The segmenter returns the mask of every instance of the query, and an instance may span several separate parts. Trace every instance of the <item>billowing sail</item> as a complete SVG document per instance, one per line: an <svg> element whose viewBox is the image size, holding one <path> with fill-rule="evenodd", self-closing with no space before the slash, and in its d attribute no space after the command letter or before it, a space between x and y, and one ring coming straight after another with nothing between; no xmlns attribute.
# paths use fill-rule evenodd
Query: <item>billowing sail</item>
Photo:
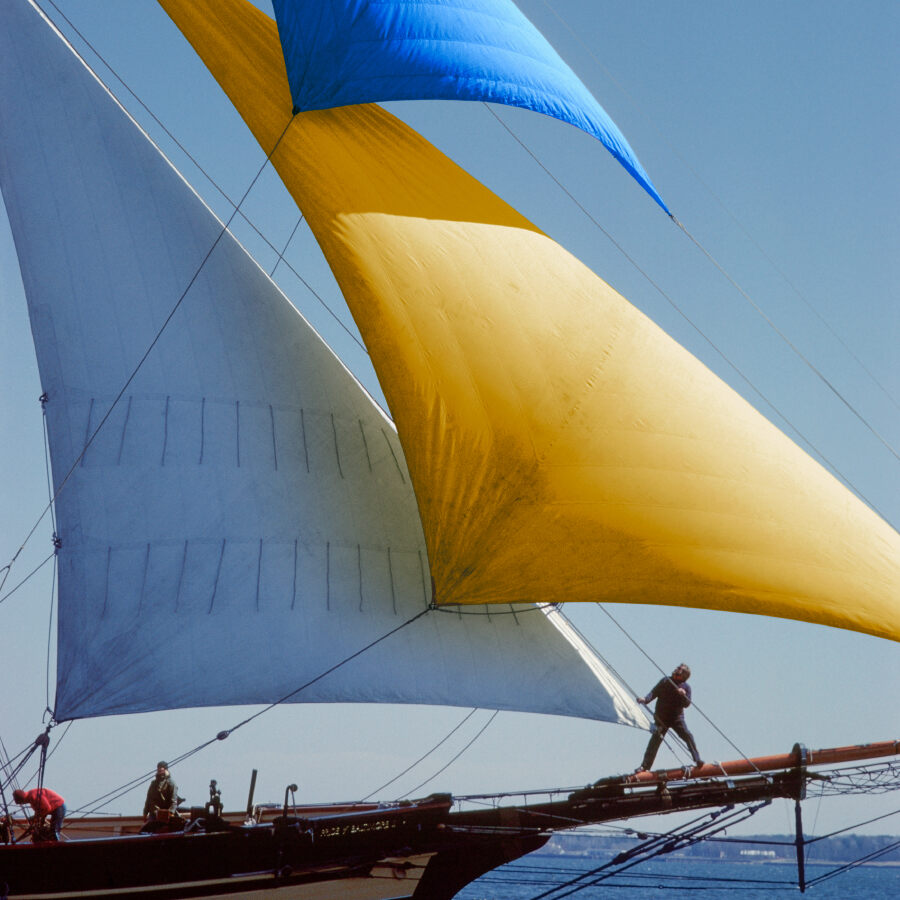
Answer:
<svg viewBox="0 0 900 900"><path fill-rule="evenodd" d="M598 139L667 213L668 209L622 133L583 84L511 0L342 0L274 0L273 5L279 28L294 108L300 112L388 100L431 99L488 101L528 108L575 125Z"/></svg>
<svg viewBox="0 0 900 900"><path fill-rule="evenodd" d="M451 604L565 600L645 602L729 610L793 618L900 639L900 536L726 385L587 268L402 123L372 105L296 115L272 159L318 238L364 336L400 435L421 512L437 602ZM289 120L292 107L274 24L241 0L194 2L161 0L235 104L265 150L271 152Z"/></svg>
<svg viewBox="0 0 900 900"><path fill-rule="evenodd" d="M58 497L59 566L58 719L196 705L275 702L390 632L397 632L291 698L295 701L415 702L540 711L641 724L644 716L556 610L495 608L476 616L431 611L401 628L430 605L431 589L423 537L404 457L391 422L102 86L30 5L6 3L0 41L0 181L21 263L46 404L55 485L76 465ZM156 337L157 341L117 403L113 402ZM79 462L80 451L104 419L105 423Z"/></svg>

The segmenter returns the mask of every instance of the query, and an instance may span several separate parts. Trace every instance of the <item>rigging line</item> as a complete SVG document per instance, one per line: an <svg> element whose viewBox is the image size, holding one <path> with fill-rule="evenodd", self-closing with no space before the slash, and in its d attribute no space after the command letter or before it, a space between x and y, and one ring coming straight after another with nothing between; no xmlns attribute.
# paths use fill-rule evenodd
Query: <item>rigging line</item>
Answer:
<svg viewBox="0 0 900 900"><path fill-rule="evenodd" d="M224 740L237 730L319 681L328 675L361 655L373 647L410 625L431 611L430 607L421 611L406 621L371 642L300 686L229 729L221 731L214 737L186 752L171 759L173 766L189 758L217 741ZM88 805L96 808L98 804L118 799L128 793L143 782L146 778L153 774L152 771L91 801Z"/></svg>
<svg viewBox="0 0 900 900"><path fill-rule="evenodd" d="M839 835L860 827L874 823L883 819L891 817L900 813L900 808L891 812L880 815L864 821L858 822L846 827L823 835L805 839L805 844L810 844Z"/></svg>
<svg viewBox="0 0 900 900"><path fill-rule="evenodd" d="M240 209L223 189L134 91L125 82L106 59L61 10L52 0L47 1L72 30L90 50L122 87L153 120L183 154L221 195L240 217L278 257L275 268L282 262L344 330L351 339L368 355L368 350L357 335L350 329L324 299L296 270L283 256L293 236L303 219L302 215L284 248L280 253L275 246L244 212Z"/></svg>
<svg viewBox="0 0 900 900"><path fill-rule="evenodd" d="M597 885L602 881L619 875L623 872L652 858L672 851L686 844L691 844L707 839L703 832L715 828L711 833L715 834L735 824L731 820L744 821L767 804L728 811L724 810L702 814L667 833L652 836L643 843L589 871L580 873L571 879L529 899L544 900L552 895L554 900L558 900ZM614 871L602 873L614 865L619 867ZM566 888L570 888L564 893L558 893Z"/></svg>
<svg viewBox="0 0 900 900"><path fill-rule="evenodd" d="M274 278L275 271L277 270L279 264L284 261L284 255L292 241L304 219L304 216L301 210L300 216L284 244L283 248L279 251L276 250L277 258L274 266L269 274L269 278Z"/></svg>
<svg viewBox="0 0 900 900"><path fill-rule="evenodd" d="M795 825L795 830L799 831L798 838L801 842L803 855L806 862L810 861L812 852L810 842L806 840L802 826L798 828ZM825 793L820 793L817 799L813 821L810 830L813 834L817 829L818 820L821 812L825 797ZM799 821L800 811L799 801L795 801L795 822Z"/></svg>
<svg viewBox="0 0 900 900"><path fill-rule="evenodd" d="M18 584L14 587L6 594L0 597L0 603L2 603L16 592L48 562L57 555L55 550L50 554Z"/></svg>
<svg viewBox="0 0 900 900"><path fill-rule="evenodd" d="M49 442L49 435L47 422L46 409L47 393L41 395L40 401L42 405L42 427L44 442L45 473L47 484L47 489L48 499L52 500L52 475L50 459ZM56 528L55 510L51 509L51 527L55 536Z"/></svg>
<svg viewBox="0 0 900 900"><path fill-rule="evenodd" d="M50 662L52 647L54 602L56 595L56 574L58 557L54 553L53 573L51 579L50 605L49 614L45 672L45 689L46 707L50 709Z"/></svg>
<svg viewBox="0 0 900 900"><path fill-rule="evenodd" d="M529 603L526 608L492 611L487 610L486 606L493 606L496 604L453 604L435 605L434 612L447 613L457 616L469 615L495 617L507 615L521 615L532 612L541 611L548 608L557 608L560 604L552 603ZM467 610L462 608L469 605L481 605L483 609ZM505 604L511 607L521 604Z"/></svg>
<svg viewBox="0 0 900 900"><path fill-rule="evenodd" d="M14 783L16 778L39 745L42 743L41 736L35 741L33 741L29 747L19 753L14 759L21 758L14 768L10 768L13 760L9 760L7 766L10 770L6 781L0 784L0 788L4 788Z"/></svg>
<svg viewBox="0 0 900 900"><path fill-rule="evenodd" d="M427 784L432 781L447 769L475 743L496 718L500 711L496 709L488 720L476 734L448 763L419 785L407 792L407 796L420 790Z"/></svg>
<svg viewBox="0 0 900 900"><path fill-rule="evenodd" d="M561 609L557 609L566 620L569 626L603 664L620 682L631 694L633 697L637 696L637 692L628 682L596 648L591 642L575 625L572 620L565 616Z"/></svg>
<svg viewBox="0 0 900 900"><path fill-rule="evenodd" d="M862 415L825 376L776 325L772 320L718 261L676 217L672 216L672 220L688 238L706 257L723 276L740 294L797 356L871 433L875 436L892 455L900 462L900 454Z"/></svg>
<svg viewBox="0 0 900 900"><path fill-rule="evenodd" d="M854 861L843 865L806 882L806 888L819 884L836 876L880 857L900 847L900 840L874 851Z"/></svg>
<svg viewBox="0 0 900 900"><path fill-rule="evenodd" d="M183 291L135 367L113 400L109 408L88 438L80 452L61 481L50 501L44 509L23 542L23 548L35 532L43 519L51 508L97 436L118 405L121 399L162 336L221 240L229 231L229 227L237 214L237 208L222 227ZM241 205L252 190L268 164L272 154L276 151L293 120L293 116L285 126L274 146L240 200Z"/></svg>
<svg viewBox="0 0 900 900"><path fill-rule="evenodd" d="M887 522L887 517L855 485L816 445L800 428L796 426L762 390L739 368L687 314L666 291L624 248L562 183L536 155L487 104L483 103L487 110L557 186L567 196L628 262L721 359L747 386L754 394L762 400L787 427L794 431L819 458L863 500ZM672 214L672 221L680 225Z"/></svg>
<svg viewBox="0 0 900 900"><path fill-rule="evenodd" d="M664 671L655 660L653 660L650 656L604 606L603 604L598 602L597 605L626 637L664 677L667 677ZM758 772L760 771L753 761L723 732L715 724L703 711L700 707L693 703L691 703L700 714L729 745L739 754L743 760L749 763Z"/></svg>
<svg viewBox="0 0 900 900"><path fill-rule="evenodd" d="M889 391L849 346L837 331L812 304L742 223L711 187L668 139L666 134L657 127L655 121L643 110L642 106L602 62L593 50L562 16L547 0L542 0L543 4L559 21L587 53L606 77L641 115L648 126L652 128L657 136L737 226L774 270L812 313L822 324L899 411L900 404Z"/></svg>
<svg viewBox="0 0 900 900"><path fill-rule="evenodd" d="M417 760L392 779L359 800L363 803L398 780L409 772L430 755L433 753L444 743L476 713L479 708L474 708L449 732L433 747Z"/></svg>
<svg viewBox="0 0 900 900"><path fill-rule="evenodd" d="M71 811L71 814L80 813L82 817L94 813L106 802L112 802L124 796L137 787L146 782L146 780L155 774L155 770L150 770L144 774L75 809ZM206 746L216 740L214 739L201 746ZM176 765L174 759L172 765Z"/></svg>

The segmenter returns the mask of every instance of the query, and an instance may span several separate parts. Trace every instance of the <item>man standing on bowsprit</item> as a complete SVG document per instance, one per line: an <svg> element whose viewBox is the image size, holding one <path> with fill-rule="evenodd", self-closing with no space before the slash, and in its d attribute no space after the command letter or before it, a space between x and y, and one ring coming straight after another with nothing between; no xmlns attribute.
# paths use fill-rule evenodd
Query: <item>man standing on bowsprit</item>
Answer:
<svg viewBox="0 0 900 900"><path fill-rule="evenodd" d="M684 709L691 704L691 689L687 682L691 673L688 665L681 663L673 672L670 677L661 679L646 697L636 697L637 702L647 705L655 698L657 701L654 713L654 722L643 760L636 772L646 771L651 768L663 739L670 727L685 742L696 766L703 766L693 735L687 727L684 715Z"/></svg>

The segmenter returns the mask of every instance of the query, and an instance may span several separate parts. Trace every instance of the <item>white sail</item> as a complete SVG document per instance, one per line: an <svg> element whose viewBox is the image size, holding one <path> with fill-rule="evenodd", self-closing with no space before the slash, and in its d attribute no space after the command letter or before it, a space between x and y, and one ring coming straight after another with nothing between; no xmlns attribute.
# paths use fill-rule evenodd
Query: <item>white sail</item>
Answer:
<svg viewBox="0 0 900 900"><path fill-rule="evenodd" d="M348 701L431 703L546 712L641 724L644 717L615 679L554 613L494 606L477 615L428 610L431 590L424 541L405 463L391 422L243 249L220 223L105 89L29 4L5 4L0 44L0 180L20 260L44 391L61 543L56 717L63 719L166 708L277 701L398 627L398 632L289 698L295 702Z"/></svg>

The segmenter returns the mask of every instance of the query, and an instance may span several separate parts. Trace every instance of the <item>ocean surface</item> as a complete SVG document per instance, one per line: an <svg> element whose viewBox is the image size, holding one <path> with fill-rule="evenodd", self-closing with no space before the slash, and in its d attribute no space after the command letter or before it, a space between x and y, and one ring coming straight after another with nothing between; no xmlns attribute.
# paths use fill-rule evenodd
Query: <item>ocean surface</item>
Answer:
<svg viewBox="0 0 900 900"><path fill-rule="evenodd" d="M751 863L713 862L671 859L643 863L612 877L610 867L577 881L580 877L608 863L604 858L591 859L553 856L530 856L490 872L458 893L455 900L558 900L564 897L592 900L599 898L621 898L625 900L652 900L695 897L699 900L768 900L775 897L799 896L796 866L782 863ZM900 866L862 866L828 877L840 864L814 864L806 867L807 887L804 896L816 900L896 900L900 897Z"/></svg>

